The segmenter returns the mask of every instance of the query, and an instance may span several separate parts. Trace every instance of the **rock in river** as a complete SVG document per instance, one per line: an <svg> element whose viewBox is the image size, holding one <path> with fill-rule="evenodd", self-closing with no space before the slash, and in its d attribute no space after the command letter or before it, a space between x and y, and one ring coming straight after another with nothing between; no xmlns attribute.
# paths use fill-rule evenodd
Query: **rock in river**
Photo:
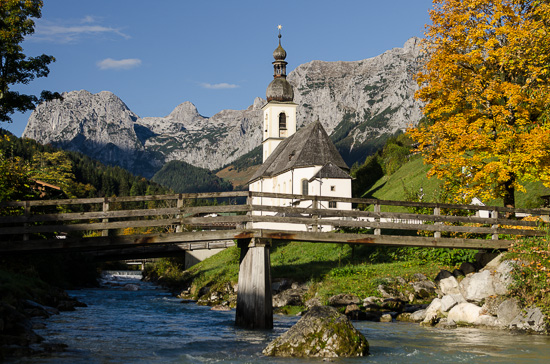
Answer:
<svg viewBox="0 0 550 364"><path fill-rule="evenodd" d="M263 354L269 356L296 357L352 357L368 355L369 351L369 344L365 337L355 329L348 318L344 315L339 313L335 308L327 306L314 306L290 329L272 342L264 349Z"/></svg>

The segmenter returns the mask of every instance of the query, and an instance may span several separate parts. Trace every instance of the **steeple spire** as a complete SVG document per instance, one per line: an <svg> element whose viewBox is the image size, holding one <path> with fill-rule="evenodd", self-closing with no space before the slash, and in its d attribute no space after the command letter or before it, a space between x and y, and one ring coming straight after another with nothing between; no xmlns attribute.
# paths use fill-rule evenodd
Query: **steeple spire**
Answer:
<svg viewBox="0 0 550 364"><path fill-rule="evenodd" d="M281 32L282 26L278 24L279 35L278 33L279 42L278 46L273 53L274 61L272 62L274 69L274 79L267 88L266 97L267 95L267 101L282 101L284 102L293 100L293 91L291 86L286 79L286 67L287 63L285 60L287 54L281 44L281 39L282 37Z"/></svg>
<svg viewBox="0 0 550 364"><path fill-rule="evenodd" d="M282 25L278 25L279 34L278 35L279 40L279 44L273 53L273 56L275 60L273 63L274 67L274 78L282 77L286 77L286 68L287 62L283 60L285 60L286 56L286 52L281 45L281 40L282 36L281 33Z"/></svg>

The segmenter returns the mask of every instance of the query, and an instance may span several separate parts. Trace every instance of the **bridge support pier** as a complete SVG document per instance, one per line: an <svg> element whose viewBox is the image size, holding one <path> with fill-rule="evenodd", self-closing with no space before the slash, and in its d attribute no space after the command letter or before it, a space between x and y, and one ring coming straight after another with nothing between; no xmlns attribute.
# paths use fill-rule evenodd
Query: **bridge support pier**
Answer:
<svg viewBox="0 0 550 364"><path fill-rule="evenodd" d="M273 316L272 295L270 266L270 249L271 241L267 239L254 238L238 240L238 245L241 249L241 260L239 272L236 313L236 317L235 322L237 326L250 329L273 329Z"/></svg>

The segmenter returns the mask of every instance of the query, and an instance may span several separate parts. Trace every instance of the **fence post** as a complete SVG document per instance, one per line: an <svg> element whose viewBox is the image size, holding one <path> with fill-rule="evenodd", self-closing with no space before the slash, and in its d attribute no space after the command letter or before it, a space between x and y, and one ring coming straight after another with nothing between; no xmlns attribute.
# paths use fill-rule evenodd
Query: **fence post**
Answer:
<svg viewBox="0 0 550 364"><path fill-rule="evenodd" d="M374 212L376 213L380 213L381 211L381 206L378 200L377 200L374 206ZM374 233L374 235L381 235L381 229L379 228L375 228ZM375 217L375 221L380 223L381 221L381 220L380 216L376 216L378 217Z"/></svg>
<svg viewBox="0 0 550 364"><path fill-rule="evenodd" d="M183 216L182 211L181 211L183 207L183 199L182 194L179 194L178 197L176 206L179 211L179 213L177 216L178 219L180 219L179 225L176 228L176 232L182 232L183 230L183 226L182 222Z"/></svg>
<svg viewBox="0 0 550 364"><path fill-rule="evenodd" d="M439 207L435 207L434 210L434 215L436 216L440 216L440 209ZM434 234L434 238L441 238L441 232L439 231L435 231ZM443 223L441 222L437 222L436 220L435 225L440 225Z"/></svg>
<svg viewBox="0 0 550 364"><path fill-rule="evenodd" d="M106 213L109 211L109 202L108 197L106 197L104 198L103 207L103 212ZM102 236L107 236L109 235L109 231L108 229L104 229L103 231L102 229ZM103 223L108 223L109 221L109 219L105 217L102 220Z"/></svg>
<svg viewBox="0 0 550 364"><path fill-rule="evenodd" d="M246 204L248 207L247 216L252 220L254 215L252 208L253 204L253 202L252 191L249 191L246 200ZM244 227L247 229L252 229L253 227L253 222L251 221L248 221L245 225ZM260 215L263 215L263 212L260 212Z"/></svg>
<svg viewBox="0 0 550 364"><path fill-rule="evenodd" d="M31 215L31 210L30 201L25 201L24 208L24 215L26 219L29 219ZM23 240L29 240L29 234L25 233L23 236ZM30 225L28 223L24 223L25 228L26 227Z"/></svg>
<svg viewBox="0 0 550 364"><path fill-rule="evenodd" d="M313 222L314 224L312 227L313 232L318 232L318 222L319 216L317 215L312 215ZM319 206L319 202L318 201L317 196L313 196L312 203L312 208L316 210Z"/></svg>
<svg viewBox="0 0 550 364"><path fill-rule="evenodd" d="M499 237L497 232L496 232L498 228L498 223L494 223L496 224L492 224L492 228L494 232L493 232L492 236L492 240L499 240ZM497 219L499 214L497 210L493 210L492 213L492 218Z"/></svg>

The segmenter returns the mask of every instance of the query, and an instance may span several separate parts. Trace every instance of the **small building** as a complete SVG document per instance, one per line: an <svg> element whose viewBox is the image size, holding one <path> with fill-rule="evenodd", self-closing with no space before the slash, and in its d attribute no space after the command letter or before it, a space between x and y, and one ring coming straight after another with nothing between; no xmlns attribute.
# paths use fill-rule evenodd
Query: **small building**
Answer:
<svg viewBox="0 0 550 364"><path fill-rule="evenodd" d="M293 101L293 89L286 77L286 52L281 45L281 35L279 31L279 44L273 53L274 78L266 90L267 103L263 108L263 163L248 182L250 191L302 195L296 198L271 198L253 197L252 205L297 207L304 208L313 207L313 199L306 196L329 197L352 197L351 178L349 174L349 168L339 153L319 120L310 123L297 131L296 112L297 105ZM325 209L351 210L351 203L322 200L318 198L318 208ZM291 227L287 224L265 222L252 224L254 228L281 228L297 230L308 230L307 226L295 224ZM273 212L255 212L254 214L277 215Z"/></svg>

